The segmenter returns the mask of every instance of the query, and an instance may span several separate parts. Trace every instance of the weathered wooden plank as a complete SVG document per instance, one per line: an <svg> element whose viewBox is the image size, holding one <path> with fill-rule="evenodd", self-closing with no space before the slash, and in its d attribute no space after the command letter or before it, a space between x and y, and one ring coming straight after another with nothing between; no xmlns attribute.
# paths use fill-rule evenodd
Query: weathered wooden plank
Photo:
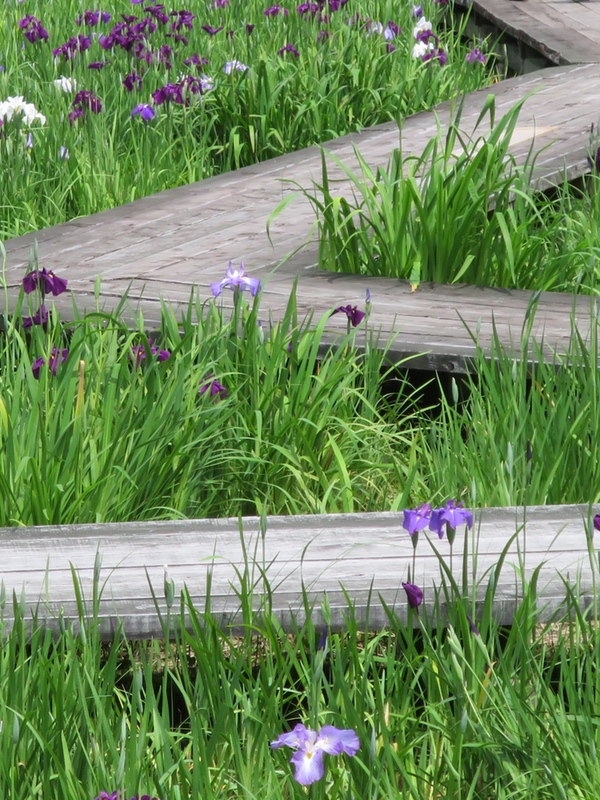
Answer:
<svg viewBox="0 0 600 800"><path fill-rule="evenodd" d="M492 24L497 31L506 33L539 53L550 63L558 65L595 62L599 60L598 43L600 39L600 11L596 2L574 2L570 0L528 0L522 3L511 0L454 0L457 7L471 8L477 17Z"/></svg>
<svg viewBox="0 0 600 800"><path fill-rule="evenodd" d="M548 619L564 602L566 591L563 579L578 583L582 604L591 603L594 584L594 546L591 517L598 509L581 506L488 509L476 512L474 529L466 538L458 531L453 556L447 540L420 534L413 567L413 543L402 527L402 514L392 513L287 517L233 519L0 529L0 576L7 598L15 592L27 610L37 609L38 618L52 621L61 611L66 621L78 618L70 566L75 567L87 604L91 609L96 559L102 564L97 579L102 590L98 606L102 630L109 636L119 617L129 637L162 635L150 587L154 589L160 611L166 613L163 585L165 563L179 593L185 583L197 607L204 608L209 573L211 589L210 605L222 625L240 623L240 576L246 572L254 593L253 604L258 610L265 599L265 573L272 595L272 610L289 630L303 616L303 591L318 610L326 592L334 626L341 627L348 611L347 592L359 625L386 626L384 603L406 619L406 601L401 586L411 569L413 581L424 588L426 605L432 607L443 580L439 557L450 567L458 584L462 581L462 560L465 547L470 582L465 593L481 604L489 579L505 549L508 555L498 576L495 609L501 623L510 623L524 584L538 567L540 619ZM10 625L12 605L7 602L3 617Z"/></svg>

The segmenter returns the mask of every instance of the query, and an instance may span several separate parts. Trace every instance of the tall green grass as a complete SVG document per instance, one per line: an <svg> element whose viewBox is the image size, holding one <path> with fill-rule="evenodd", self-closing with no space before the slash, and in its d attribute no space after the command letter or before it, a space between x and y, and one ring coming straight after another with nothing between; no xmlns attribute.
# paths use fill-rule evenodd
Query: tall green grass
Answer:
<svg viewBox="0 0 600 800"><path fill-rule="evenodd" d="M299 16L295 3L287 4L288 16L265 17L268 3L261 0L234 0L225 8L193 0L182 5L195 15L191 30L183 29L188 44L166 37L170 27L157 23L157 31L147 33L146 48L157 54L163 45L171 46L170 67L156 60L149 66L135 56L135 48L104 50L94 38L89 49L67 61L51 52L76 34L107 34L124 14L145 18L144 6L118 0L103 3L102 9L113 14L110 23L88 28L74 23L87 7L79 0L27 0L27 4L3 3L0 8L0 26L4 33L0 48L0 101L21 94L47 118L46 124L32 126L32 148L27 146L27 130L13 122L5 124L0 141L0 240L134 200L166 188L182 185L339 136L381 122L400 118L491 82L498 73L490 54L490 68L464 61L471 44L463 40L465 21L451 19L446 27L442 7L428 0L423 9L437 31L450 62L444 67L412 58L413 32L412 5L398 0L353 0L321 22L318 15ZM146 124L130 114L138 103L152 103L153 91L186 75L211 77L215 87L205 94L192 96L188 105L155 104L156 118ZM89 113L72 125L68 118L74 93L64 93L52 83L63 75L77 80L77 90L93 91L104 104L100 114ZM49 33L49 42L28 43L17 23L28 14L39 17ZM402 29L390 53L382 34L369 35L365 20L395 21ZM128 93L121 83L134 69L141 77L141 88ZM224 65L234 59L247 65L249 70L224 73ZM209 61L197 68L183 63L194 54ZM297 48L300 57L278 51L288 43ZM202 27L206 25L224 28L212 37ZM165 13L181 10L181 4L166 3ZM88 69L89 63L108 61L102 70ZM249 36L246 25L255 25Z"/></svg>
<svg viewBox="0 0 600 800"><path fill-rule="evenodd" d="M253 613L253 588L243 577L239 587L241 622L237 630L220 630L208 611L194 607L184 589L179 610L173 609L174 638L159 642L129 642L119 634L103 645L93 618L83 618L80 636L65 627L59 636L26 619L25 609L15 600L13 628L4 630L0 646L0 792L13 800L92 800L102 789L176 800L266 797L270 800L305 796L306 791L294 783L285 749L273 753L268 743L300 721L315 729L327 724L356 729L362 747L354 759L327 757L326 777L309 791L315 797L342 797L354 800L463 798L467 800L548 800L595 797L600 788L597 723L599 683L595 666L600 650L600 633L593 611L581 611L576 585L566 588L566 604L550 625L540 626L535 577L521 588L522 601L509 628L498 626L493 617L493 580L472 630L466 612L474 613L469 594L463 596L451 582L440 582L440 593L404 623L390 608L388 629L371 634L359 629L349 600L345 631L322 638L322 614L327 619L327 606L312 612L308 603L305 622L285 632L271 610L269 590L261 597L258 614Z"/></svg>
<svg viewBox="0 0 600 800"><path fill-rule="evenodd" d="M367 348L358 349L353 331L340 336L335 346L327 344L329 313L319 320L297 318L294 292L283 317L277 324L260 319L260 295L251 307L240 298L232 315L217 302L192 299L182 323L165 308L161 330L153 338L172 353L163 363L152 357L142 318L133 332L119 317L96 312L65 325L53 313L45 331L40 325L23 332L18 308L0 342L0 485L4 499L0 509L0 525L60 524L162 518L224 516L246 514L373 510L402 502L415 459L412 431L415 413L408 393L394 405L394 418L381 405L380 386L390 368L386 363L386 345L367 332ZM31 366L40 355L48 362L53 348L68 348L68 358L55 375L44 365L36 381ZM218 379L229 394L211 396L212 379ZM143 347L145 356L137 365L136 347Z"/></svg>
<svg viewBox="0 0 600 800"><path fill-rule="evenodd" d="M323 154L322 181L311 190L301 189L313 204L319 224L320 267L348 273L402 278L416 285L424 281L542 290L572 291L598 293L598 246L597 231L600 218L597 176L591 176L583 189L563 185L549 195L536 194L533 169L536 157L532 152L524 165L518 166L508 150L523 102L517 103L506 115L496 121L494 95L488 97L470 137L460 130L462 109L459 103L447 131L431 138L421 155L405 155L399 150L395 151L387 168L373 171L357 150L358 173L343 165L332 154ZM328 159L340 166L351 186L342 191L329 176Z"/></svg>

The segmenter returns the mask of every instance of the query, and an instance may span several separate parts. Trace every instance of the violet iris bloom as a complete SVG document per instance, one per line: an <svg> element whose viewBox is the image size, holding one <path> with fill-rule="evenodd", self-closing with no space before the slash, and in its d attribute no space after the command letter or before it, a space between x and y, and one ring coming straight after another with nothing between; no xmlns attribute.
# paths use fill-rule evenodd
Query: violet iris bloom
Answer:
<svg viewBox="0 0 600 800"><path fill-rule="evenodd" d="M600 531L600 514L598 514L594 516L593 521L593 526L595 530Z"/></svg>
<svg viewBox="0 0 600 800"><path fill-rule="evenodd" d="M323 778L325 772L324 761L324 754L337 755L344 753L353 757L360 748L360 742L355 731L351 729L339 729L333 726L325 726L318 732L308 729L303 724L298 723L291 732L282 734L274 741L269 744L274 750L286 745L297 751L290 758L295 770L294 778L300 785L309 785Z"/></svg>
<svg viewBox="0 0 600 800"><path fill-rule="evenodd" d="M228 395L228 391L214 376L210 375L202 385L200 386L199 393L203 395L206 394L218 400L225 399Z"/></svg>
<svg viewBox="0 0 600 800"><path fill-rule="evenodd" d="M299 51L289 43L284 46L278 50L278 55L282 56L285 52L289 52L293 54L295 58L299 58Z"/></svg>
<svg viewBox="0 0 600 800"><path fill-rule="evenodd" d="M466 524L470 530L473 524L473 516L472 512L464 508L462 503L457 503L453 500L449 500L444 507L436 510L431 514L430 530L438 534L440 539L444 537L445 527L447 533L454 532L459 525Z"/></svg>
<svg viewBox="0 0 600 800"><path fill-rule="evenodd" d="M476 47L466 55L466 62L471 63L479 62L485 64L487 60L485 54L478 48Z"/></svg>
<svg viewBox="0 0 600 800"><path fill-rule="evenodd" d="M69 349L65 348L60 349L53 346L48 364L48 368L53 375L57 375L58 366L66 361L69 353ZM43 357L39 357L32 363L32 372L35 379L38 380L40 376L40 372L45 363L45 359Z"/></svg>
<svg viewBox="0 0 600 800"><path fill-rule="evenodd" d="M264 15L268 17L277 17L280 13L284 16L287 16L289 12L287 9L278 5L274 5L264 10Z"/></svg>
<svg viewBox="0 0 600 800"><path fill-rule="evenodd" d="M51 271L48 271L44 268L40 270L34 270L30 272L23 278L22 284L25 293L30 294L39 286L42 295L50 293L56 297L66 291L67 287L67 281L57 276Z"/></svg>
<svg viewBox="0 0 600 800"><path fill-rule="evenodd" d="M43 303L38 310L32 317L23 317L22 322L23 328L28 328L34 325L40 325L45 326L48 321L48 313L46 308Z"/></svg>
<svg viewBox="0 0 600 800"><path fill-rule="evenodd" d="M153 119L156 115L154 110L150 104L138 104L131 112L132 117L139 115L146 123Z"/></svg>
<svg viewBox="0 0 600 800"><path fill-rule="evenodd" d="M403 581L402 586L406 593L408 603L411 608L416 609L423 603L423 592L419 587L414 584Z"/></svg>
<svg viewBox="0 0 600 800"><path fill-rule="evenodd" d="M355 306L347 305L338 307L333 310L332 314L341 313L345 313L352 327L357 327L363 320L366 315Z"/></svg>
<svg viewBox="0 0 600 800"><path fill-rule="evenodd" d="M101 790L99 796L94 799L97 800L127 800L127 798L120 792L116 791L109 793ZM140 795L139 800L159 800L155 797L150 797L150 795L145 794L141 796ZM128 799L129 800L138 800L138 795L134 795Z"/></svg>
<svg viewBox="0 0 600 800"><path fill-rule="evenodd" d="M164 362L169 358L171 354L169 350L159 348L153 345L153 339L148 339L148 344L150 347L150 351L151 355L156 356L158 362ZM141 344L132 346L132 356L135 361L136 368L139 368L141 363L147 356L145 345Z"/></svg>
<svg viewBox="0 0 600 800"><path fill-rule="evenodd" d="M43 26L39 19L32 15L27 15L18 22L19 27L22 29L25 37L30 43L35 43L42 40L47 41L49 37L47 30Z"/></svg>
<svg viewBox="0 0 600 800"><path fill-rule="evenodd" d="M210 36L214 36L225 28L223 26L217 27L216 28L209 25L206 25L202 26L203 31L204 29Z"/></svg>
<svg viewBox="0 0 600 800"><path fill-rule="evenodd" d="M415 533L429 526L432 515L431 505L428 503L424 503L415 509L411 510L405 508L404 513L403 527L411 536Z"/></svg>
<svg viewBox="0 0 600 800"><path fill-rule="evenodd" d="M257 279L248 277L245 273L244 263L240 262L239 268L234 267L232 261L230 261L224 278L218 282L214 282L210 284L211 290L215 298L222 293L224 288L230 288L235 291L243 291L247 288L254 297L262 287L261 281Z"/></svg>

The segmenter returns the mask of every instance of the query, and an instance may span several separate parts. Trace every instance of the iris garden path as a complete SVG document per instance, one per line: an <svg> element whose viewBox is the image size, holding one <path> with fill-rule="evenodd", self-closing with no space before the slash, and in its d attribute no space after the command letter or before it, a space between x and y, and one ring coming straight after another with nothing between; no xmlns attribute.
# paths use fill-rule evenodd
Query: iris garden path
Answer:
<svg viewBox="0 0 600 800"><path fill-rule="evenodd" d="M422 286L414 294L404 282L318 272L311 205L297 196L271 226L272 245L265 231L267 220L294 180L306 188L320 177L320 150L313 148L145 199L126 206L6 242L5 276L10 306L16 296L35 241L38 245L40 265L68 278L80 308L93 306L95 280L101 277L100 301L109 309L129 290L131 313L139 305L149 326L159 322L161 297L182 308L196 286L206 298L209 283L221 277L229 259L244 260L251 275L264 279L263 309L280 315L296 277L300 310L312 310L318 315L341 303L361 304L367 285L372 293L371 325L395 340L391 350L397 357L418 355L413 365L460 372L475 348L465 325L478 333L481 345L488 348L493 324L506 344L517 340L532 297L530 292L454 286ZM162 611L162 566L166 560L179 588L185 580L200 603L207 568L215 574L213 607L225 623L237 612L238 598L232 588L242 564L238 521L200 521L0 530L1 577L8 597L15 591L27 608L39 603L38 614L53 616L62 608L67 619L76 616L69 563L77 567L85 594L91 596L97 551L103 554L101 618L107 635L119 615L129 636L161 633L148 579L152 581ZM600 2L480 0L471 4L481 21L506 30L508 49L529 66L559 65L516 77L465 98L461 128L469 133L490 90L497 98L497 114L508 111L518 99L527 97L510 149L521 162L532 148L540 151L533 178L540 187L585 173L590 126L599 122L600 52ZM378 593L392 607L413 555L397 514L267 519L264 539L257 519L241 523L257 548L246 552L270 565L268 574L277 595L276 610L285 624L292 608L302 607L302 585L317 603L327 589L334 619L340 625L346 600L339 587L341 581L357 602L357 623L364 622L370 596L372 624L385 623ZM541 583L541 599L554 608L565 594L555 570L580 578L585 600L592 595L594 577L586 573L592 509L569 508L489 509L479 517L475 526L483 567L492 566L517 528L527 535L527 563L520 564L525 574L550 557L554 562ZM583 337L587 335L591 300L557 294L540 296L533 330L544 333L545 343L559 347L568 345L573 311ZM327 144L325 148L351 167L355 143L371 166L384 165L399 140L395 124L386 124ZM438 127L448 124L454 106L449 103L406 120L401 138L404 151L418 152ZM500 619L509 621L518 599L514 574L509 568L496 595ZM439 578L438 562L422 547L413 578L429 590ZM71 311L71 300L62 296L55 301L65 316ZM344 329L343 320L333 317L331 325Z"/></svg>

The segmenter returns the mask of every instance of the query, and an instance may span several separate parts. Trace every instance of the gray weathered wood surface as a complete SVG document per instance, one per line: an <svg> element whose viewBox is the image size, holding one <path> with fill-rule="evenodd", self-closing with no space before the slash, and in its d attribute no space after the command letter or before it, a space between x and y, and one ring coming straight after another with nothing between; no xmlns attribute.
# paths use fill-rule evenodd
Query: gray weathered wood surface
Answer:
<svg viewBox="0 0 600 800"><path fill-rule="evenodd" d="M167 613L163 588L165 563L176 586L176 598L185 584L197 609L205 609L207 574L211 575L210 609L223 627L240 623L240 575L246 571L255 587L254 606L259 610L264 598L263 571L272 591L272 610L287 629L304 618L302 594L305 590L319 622L325 592L331 609L333 627L342 628L350 597L359 627L384 628L388 620L381 600L405 620L407 605L401 582L407 581L413 562L412 540L402 526L402 513L388 513L267 518L263 531L257 518L211 520L0 529L0 575L8 600L3 614L10 625L14 591L29 615L36 608L39 618L53 623L60 613L66 622L78 620L71 568L74 564L88 608L92 608L94 566L97 558L101 561L99 616L104 636L111 636L120 619L129 638L162 635L150 587L151 583L162 614ZM540 566L538 581L540 619L547 620L565 603L565 581L578 585L582 607L594 601L597 564L594 539L588 551L590 516L599 510L582 506L499 508L476 512L473 530L467 539L470 596L482 602L491 575L506 547L509 551L499 575L494 602L495 617L504 624L511 621L525 581ZM452 562L447 540L421 531L411 580L425 589L425 605L431 610L443 581L436 549L452 569L457 582L462 585L463 532L457 531ZM443 614L444 592L440 595Z"/></svg>
<svg viewBox="0 0 600 800"><path fill-rule="evenodd" d="M472 8L479 17L492 23L496 31L503 31L537 51L547 61L555 65L599 62L600 58L600 3L596 0L527 0L523 2L512 0L454 0L455 5Z"/></svg>
<svg viewBox="0 0 600 800"><path fill-rule="evenodd" d="M313 210L308 200L298 196L272 224L273 247L266 234L266 223L278 202L293 190L292 180L307 188L320 179L321 161L319 148L314 147L255 166L145 198L126 206L7 241L6 275L9 303L13 305L35 241L39 245L39 264L68 278L79 309L94 307L94 282L101 277L100 303L107 309L113 308L128 289L131 313L141 308L149 328L159 322L161 297L178 309L184 308L195 286L206 299L209 283L222 277L229 260L244 261L249 272L265 281L262 313L281 317L294 279L299 277L298 298L300 310L314 310L317 317L338 304L362 304L368 285L373 297L371 324L393 340L391 351L397 358L425 353L417 365L461 369L475 350L469 331L479 330L480 344L488 350L494 320L503 342L518 341L530 293L458 286L423 286L413 294L405 281L354 277L318 272ZM509 111L520 98L528 96L510 147L517 160L524 163L532 147L541 151L536 160L535 179L540 186L580 176L587 170L588 130L598 117L596 100L600 76L600 64L553 68L506 81L465 97L460 129L470 134L488 93L496 95L498 116ZM371 167L384 166L399 140L396 124L389 123L327 143L326 149L350 167L355 164L353 148L356 144ZM570 336L569 318L573 302L571 296L545 295L540 302L537 325L549 346L562 348ZM418 153L430 137L449 124L455 103L445 103L433 111L414 115L403 124L402 145L404 152ZM577 317L586 336L589 300L577 300ZM55 302L66 316L72 313L72 298L63 295ZM337 191L350 194L348 182L341 181Z"/></svg>

